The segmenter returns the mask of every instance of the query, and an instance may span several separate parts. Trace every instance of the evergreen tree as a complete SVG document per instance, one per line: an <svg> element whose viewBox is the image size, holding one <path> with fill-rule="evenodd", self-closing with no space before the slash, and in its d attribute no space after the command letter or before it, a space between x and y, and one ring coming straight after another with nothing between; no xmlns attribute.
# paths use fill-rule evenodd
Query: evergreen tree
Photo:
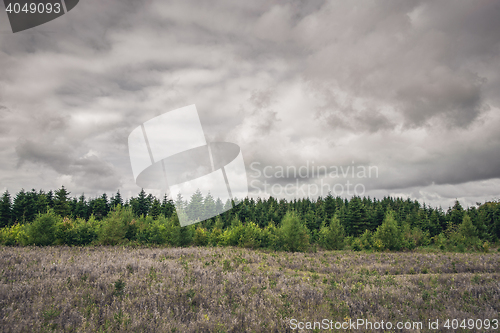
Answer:
<svg viewBox="0 0 500 333"><path fill-rule="evenodd" d="M350 235L357 236L361 235L365 230L369 228L368 218L366 210L360 198L355 196L350 200L348 207L348 232Z"/></svg>
<svg viewBox="0 0 500 333"><path fill-rule="evenodd" d="M334 198L331 193L332 192L329 192L324 201L324 208L326 220L330 220L334 216L336 209L336 203Z"/></svg>
<svg viewBox="0 0 500 333"><path fill-rule="evenodd" d="M161 212L161 205L159 200L155 198L153 201L153 203L150 210L150 215L155 219L156 219L160 216Z"/></svg>
<svg viewBox="0 0 500 333"><path fill-rule="evenodd" d="M456 200L454 205L451 209L448 215L448 220L451 225L456 226L460 225L462 223L464 216L465 212L458 200Z"/></svg>
<svg viewBox="0 0 500 333"><path fill-rule="evenodd" d="M166 194L165 194L162 202L161 209L163 215L167 218L171 217L175 210L175 205L173 201L169 198L168 198Z"/></svg>
<svg viewBox="0 0 500 333"><path fill-rule="evenodd" d="M21 189L21 191L17 193L15 198L14 199L12 207L12 218L13 222L22 223L26 222L25 215L27 204L26 193L24 189Z"/></svg>
<svg viewBox="0 0 500 333"><path fill-rule="evenodd" d="M466 242L469 243L474 239L477 237L477 230L475 226L472 223L471 219L467 213L465 213L463 219L462 223L460 225L459 230L460 234L464 237Z"/></svg>
<svg viewBox="0 0 500 333"><path fill-rule="evenodd" d="M323 247L329 250L340 250L344 248L344 240L345 234L343 226L342 226L336 213L332 218L329 224L324 223L321 229L320 234L320 242Z"/></svg>
<svg viewBox="0 0 500 333"><path fill-rule="evenodd" d="M79 218L88 219L90 216L89 212L89 208L86 201L84 194L83 194L80 196L75 208L75 216Z"/></svg>
<svg viewBox="0 0 500 333"><path fill-rule="evenodd" d="M309 244L309 234L305 225L303 225L298 215L292 211L288 211L284 217L281 223L281 230L283 238L284 245L286 250L293 252L304 251L308 248Z"/></svg>
<svg viewBox="0 0 500 333"><path fill-rule="evenodd" d="M222 213L223 213L224 209L224 205L221 199L218 197L215 203L215 208L217 216L218 215Z"/></svg>
<svg viewBox="0 0 500 333"><path fill-rule="evenodd" d="M0 228L10 226L12 223L12 205L10 193L9 193L7 189L3 194L0 203Z"/></svg>
<svg viewBox="0 0 500 333"><path fill-rule="evenodd" d="M136 205L134 210L134 214L138 216L147 216L150 206L150 200L143 189L142 188L137 198Z"/></svg>
<svg viewBox="0 0 500 333"><path fill-rule="evenodd" d="M204 213L203 200L203 196L200 190L198 188L195 193L193 193L190 199L190 201L187 207L186 212L190 221L198 221L203 220Z"/></svg>
<svg viewBox="0 0 500 333"><path fill-rule="evenodd" d="M216 215L216 203L214 200L213 196L208 192L207 196L204 198L203 203L204 217L205 219L213 217Z"/></svg>
<svg viewBox="0 0 500 333"><path fill-rule="evenodd" d="M123 200L121 196L119 189L114 197L113 196L110 203L111 207L112 208L117 207L115 206L119 205L123 206Z"/></svg>
<svg viewBox="0 0 500 333"><path fill-rule="evenodd" d="M401 231L396 220L394 211L388 210L385 217L383 222L377 229L374 235L375 242L375 246L380 249L399 250L402 244L402 236Z"/></svg>
<svg viewBox="0 0 500 333"><path fill-rule="evenodd" d="M70 192L68 192L63 185L60 189L55 192L54 205L54 213L62 217L70 216L71 214L71 209L69 201L69 196Z"/></svg>

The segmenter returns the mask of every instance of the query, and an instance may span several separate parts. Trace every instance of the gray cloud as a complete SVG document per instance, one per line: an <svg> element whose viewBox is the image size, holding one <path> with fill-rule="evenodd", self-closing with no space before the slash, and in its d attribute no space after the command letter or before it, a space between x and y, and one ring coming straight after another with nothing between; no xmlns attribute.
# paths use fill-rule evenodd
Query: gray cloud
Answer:
<svg viewBox="0 0 500 333"><path fill-rule="evenodd" d="M483 183L495 184L500 177L499 133L500 69L499 1L452 2L448 1L365 1L354 3L342 1L265 1L237 2L221 0L208 3L193 1L107 1L87 0L66 15L42 26L15 34L9 34L4 16L0 18L0 190L7 188L12 192L24 188L58 188L63 182L74 193L98 194L102 191L114 192L119 187L124 195L136 194L139 189L133 182L127 148L127 135L141 123L164 112L196 103L208 140L228 141L240 144L247 166L258 160L262 166L301 166L312 160L318 165L377 165L380 177L363 181L369 195L407 195L438 204L446 204L453 195L469 202L495 196L494 188ZM274 178L272 182L284 185L294 179ZM304 179L304 183L314 184L318 179Z"/></svg>

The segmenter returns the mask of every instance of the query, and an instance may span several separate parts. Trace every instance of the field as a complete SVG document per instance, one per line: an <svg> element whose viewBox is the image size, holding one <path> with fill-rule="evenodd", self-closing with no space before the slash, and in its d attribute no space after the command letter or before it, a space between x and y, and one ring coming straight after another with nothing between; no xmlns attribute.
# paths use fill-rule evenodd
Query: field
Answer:
<svg viewBox="0 0 500 333"><path fill-rule="evenodd" d="M362 319L373 322L423 322L423 329L368 330L361 328L354 331L428 332L447 331L443 326L446 319L498 319L500 310L500 254L423 252L391 253L365 253L346 251L319 251L315 253L296 253L260 251L237 248L208 248L56 247L0 247L0 328L4 332L293 332L290 319L305 323L329 319L334 323ZM427 322L439 319L439 330L429 330ZM457 329L476 333L476 329Z"/></svg>

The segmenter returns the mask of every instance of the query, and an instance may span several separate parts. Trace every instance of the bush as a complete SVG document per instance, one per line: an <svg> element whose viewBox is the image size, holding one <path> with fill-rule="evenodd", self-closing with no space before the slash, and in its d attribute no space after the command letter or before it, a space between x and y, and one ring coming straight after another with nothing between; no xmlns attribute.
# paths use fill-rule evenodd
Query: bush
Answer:
<svg viewBox="0 0 500 333"><path fill-rule="evenodd" d="M208 244L209 236L209 235L206 229L199 226L198 226L195 231L193 241L196 246L205 246Z"/></svg>
<svg viewBox="0 0 500 333"><path fill-rule="evenodd" d="M384 218L383 222L377 229L374 235L374 239L379 241L378 244L379 250L385 249L394 250L400 250L402 241L400 229L395 218L395 214L392 210L388 210Z"/></svg>
<svg viewBox="0 0 500 333"><path fill-rule="evenodd" d="M434 243L439 249L444 250L446 249L448 241L444 233L440 233L432 238Z"/></svg>
<svg viewBox="0 0 500 333"><path fill-rule="evenodd" d="M341 224L336 213L332 218L328 226L323 225L320 230L319 241L320 245L324 248L330 250L340 250L344 248L345 242L344 243L345 237L345 233L344 228Z"/></svg>
<svg viewBox="0 0 500 333"><path fill-rule="evenodd" d="M49 210L46 214L39 214L33 222L33 223L27 226L26 235L27 233L27 241L29 244L45 246L46 245L50 245L54 243L56 239L56 235L57 225L60 222L61 218L54 213L53 210Z"/></svg>
<svg viewBox="0 0 500 333"><path fill-rule="evenodd" d="M309 234L307 228L301 221L299 217L295 211L288 211L283 218L281 225L281 229L283 240L284 245L284 249L293 252L301 252L306 251L309 246Z"/></svg>
<svg viewBox="0 0 500 333"><path fill-rule="evenodd" d="M9 227L0 228L0 244L9 246L18 245L25 245L28 243L26 229L26 225L16 224Z"/></svg>
<svg viewBox="0 0 500 333"><path fill-rule="evenodd" d="M250 248L254 249L260 247L262 235L261 229L253 222L249 222L244 225L243 231L240 237L238 244L241 247Z"/></svg>
<svg viewBox="0 0 500 333"><path fill-rule="evenodd" d="M99 232L99 242L104 245L115 245L123 242L127 233L129 225L134 221L132 209L130 207L122 208L121 205L117 205L111 213L105 218L101 222L101 226Z"/></svg>

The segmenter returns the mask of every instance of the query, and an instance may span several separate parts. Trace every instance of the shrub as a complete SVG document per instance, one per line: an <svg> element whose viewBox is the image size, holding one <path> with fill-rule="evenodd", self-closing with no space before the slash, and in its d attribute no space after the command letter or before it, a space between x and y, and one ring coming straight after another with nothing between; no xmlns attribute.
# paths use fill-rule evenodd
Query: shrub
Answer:
<svg viewBox="0 0 500 333"><path fill-rule="evenodd" d="M303 252L308 248L309 244L309 234L307 228L301 221L299 217L295 211L290 211L285 214L281 223L281 228L284 246L285 250L293 252Z"/></svg>
<svg viewBox="0 0 500 333"><path fill-rule="evenodd" d="M444 233L440 233L432 238L435 245L441 249L441 250L445 250L447 245L448 241Z"/></svg>
<svg viewBox="0 0 500 333"><path fill-rule="evenodd" d="M148 240L150 243L157 244L166 244L168 239L167 220L164 216L159 216L159 218L153 220L149 225L149 235Z"/></svg>
<svg viewBox="0 0 500 333"><path fill-rule="evenodd" d="M379 240L381 245L382 245L383 249L395 250L399 250L401 247L401 233L399 227L395 218L395 214L392 210L388 210L384 218L383 222L377 229L375 233L374 238Z"/></svg>
<svg viewBox="0 0 500 333"><path fill-rule="evenodd" d="M16 224L9 227L0 228L0 244L9 246L18 245L25 245L28 243L26 229L27 231L26 225Z"/></svg>
<svg viewBox="0 0 500 333"><path fill-rule="evenodd" d="M193 241L195 245L200 246L206 246L208 243L208 233L205 228L198 226L195 231Z"/></svg>
<svg viewBox="0 0 500 333"><path fill-rule="evenodd" d="M249 222L244 225L242 234L240 236L238 244L240 247L251 248L256 248L260 247L261 242L262 232L260 228L253 222Z"/></svg>
<svg viewBox="0 0 500 333"><path fill-rule="evenodd" d="M363 245L360 238L355 238L353 241L351 246L354 251L362 251L363 249Z"/></svg>
<svg viewBox="0 0 500 333"><path fill-rule="evenodd" d="M373 244L373 233L370 231L366 229L364 233L360 236L361 246L362 244L363 249L368 250L369 250L372 248Z"/></svg>
<svg viewBox="0 0 500 333"><path fill-rule="evenodd" d="M57 225L61 218L54 213L53 210L49 210L46 214L38 214L38 215L32 224L28 225L26 233L29 244L38 245L44 246L53 244L56 239L56 233Z"/></svg>
<svg viewBox="0 0 500 333"><path fill-rule="evenodd" d="M99 231L99 242L104 245L115 245L123 242L127 233L127 229L134 219L132 209L128 207L126 208L122 208L121 205L117 205L111 213L105 218L101 222L101 227Z"/></svg>
<svg viewBox="0 0 500 333"><path fill-rule="evenodd" d="M341 224L336 213L332 218L328 226L323 225L320 230L319 241L321 246L329 250L340 250L344 248L345 242L344 243L345 237L345 233L344 228Z"/></svg>

